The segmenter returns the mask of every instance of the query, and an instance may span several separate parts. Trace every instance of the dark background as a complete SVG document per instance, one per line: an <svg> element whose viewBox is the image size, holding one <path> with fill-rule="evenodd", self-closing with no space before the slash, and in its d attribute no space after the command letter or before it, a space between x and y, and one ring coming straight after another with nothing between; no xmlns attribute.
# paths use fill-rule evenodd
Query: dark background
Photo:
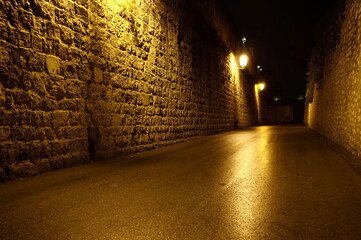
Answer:
<svg viewBox="0 0 361 240"><path fill-rule="evenodd" d="M284 103L293 102L301 99L305 95L306 87L306 81L308 61L312 50L316 28L318 23L322 18L330 7L336 0L296 0L290 1L280 0L276 1L268 0L221 0L220 3L224 11L226 16L233 26L239 38L246 37L247 41L246 46L254 50L256 64L261 66L263 70L260 78L267 83L267 98L269 104L276 103L273 98L278 97L278 103Z"/></svg>

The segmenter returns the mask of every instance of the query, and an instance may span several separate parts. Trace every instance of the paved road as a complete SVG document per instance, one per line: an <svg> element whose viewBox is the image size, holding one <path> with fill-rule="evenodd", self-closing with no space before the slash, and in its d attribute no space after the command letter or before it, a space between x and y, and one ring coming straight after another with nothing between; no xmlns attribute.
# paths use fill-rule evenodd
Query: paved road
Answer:
<svg viewBox="0 0 361 240"><path fill-rule="evenodd" d="M100 162L44 174L32 178L0 184L0 239L33 240L65 240L78 239L111 240L115 239L134 240L157 240L172 239L189 240L248 239L255 240L330 239L361 240L361 175L357 174L346 161L348 155L340 152L331 144L303 126L262 126L204 137L161 149L128 156L116 161Z"/></svg>

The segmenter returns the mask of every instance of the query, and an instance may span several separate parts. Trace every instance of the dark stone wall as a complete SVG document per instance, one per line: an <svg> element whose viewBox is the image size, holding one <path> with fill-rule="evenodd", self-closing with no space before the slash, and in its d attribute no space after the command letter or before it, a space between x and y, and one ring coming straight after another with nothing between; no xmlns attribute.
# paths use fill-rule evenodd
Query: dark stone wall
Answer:
<svg viewBox="0 0 361 240"><path fill-rule="evenodd" d="M335 142L341 145L357 156L361 156L361 61L361 2L354 0L343 0L338 1L328 16L321 22L319 34L310 63L308 75L309 81L307 92L307 96L305 116L305 122L311 127Z"/></svg>
<svg viewBox="0 0 361 240"><path fill-rule="evenodd" d="M93 159L106 159L176 143L196 136L210 134L256 124L257 120L253 82L238 70L235 62L240 50L240 44L219 10L216 1L159 0L15 0L0 2L0 179L4 180L30 176L52 170L86 163Z"/></svg>

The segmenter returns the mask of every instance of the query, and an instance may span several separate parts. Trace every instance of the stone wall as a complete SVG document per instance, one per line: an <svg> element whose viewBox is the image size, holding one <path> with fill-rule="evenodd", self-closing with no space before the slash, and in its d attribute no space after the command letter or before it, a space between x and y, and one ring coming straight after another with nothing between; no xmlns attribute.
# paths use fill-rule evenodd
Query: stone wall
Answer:
<svg viewBox="0 0 361 240"><path fill-rule="evenodd" d="M196 136L215 133L255 124L257 120L253 82L238 70L236 59L240 52L240 44L225 21L215 1L167 0L15 0L0 2L0 179L4 180L30 176L52 170L86 163L93 159L106 159L175 143Z"/></svg>
<svg viewBox="0 0 361 240"><path fill-rule="evenodd" d="M309 72L309 81L307 93L307 101L305 115L305 122L311 127L335 142L341 145L356 155L361 156L361 57L361 2L356 0L349 0L345 1L339 1L328 17L321 23L320 28L321 29L315 49L310 61Z"/></svg>

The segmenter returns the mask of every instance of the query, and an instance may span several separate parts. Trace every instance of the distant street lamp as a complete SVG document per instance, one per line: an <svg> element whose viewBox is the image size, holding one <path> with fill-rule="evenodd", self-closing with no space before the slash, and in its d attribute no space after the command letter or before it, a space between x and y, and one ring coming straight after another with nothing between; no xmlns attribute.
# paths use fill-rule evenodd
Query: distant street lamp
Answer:
<svg viewBox="0 0 361 240"><path fill-rule="evenodd" d="M258 84L258 87L260 91L263 91L265 88L266 87L265 83L262 82Z"/></svg>
<svg viewBox="0 0 361 240"><path fill-rule="evenodd" d="M244 47L247 40L244 36L242 39L242 43Z"/></svg>
<svg viewBox="0 0 361 240"><path fill-rule="evenodd" d="M280 101L280 98L281 97L277 96L272 99L276 102Z"/></svg>

